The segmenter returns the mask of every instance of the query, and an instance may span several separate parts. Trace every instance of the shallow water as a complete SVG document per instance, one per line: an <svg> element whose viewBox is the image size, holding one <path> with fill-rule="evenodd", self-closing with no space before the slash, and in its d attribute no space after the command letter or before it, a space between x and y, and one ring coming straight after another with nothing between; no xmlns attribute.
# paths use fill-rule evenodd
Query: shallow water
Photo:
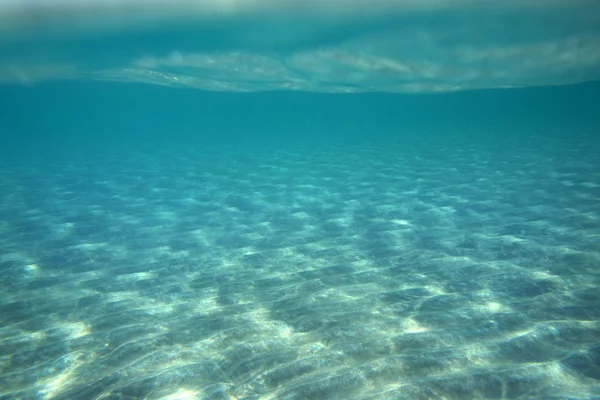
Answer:
<svg viewBox="0 0 600 400"><path fill-rule="evenodd" d="M65 32L46 20L48 42L31 33L23 16L0 45L12 51L0 90L0 395L2 399L600 399L600 139L600 86L593 82L562 86L547 85L591 80L596 73L595 52L555 45L546 57L566 61L539 74L538 64L489 61L494 77L475 59L466 56L456 64L433 51L447 24L406 4L404 9L378 31L386 35L403 28L432 45L421 54L461 77L415 68L416 74L381 78L377 65L386 65L408 49L370 65L374 24L363 23L347 34L332 26L332 10L322 10L319 18L328 31L307 39L293 25L278 47L259 35L251 46L233 33L229 43L186 50L179 31L163 37L168 26L136 36L119 29L103 36L87 30L65 44ZM564 15L563 24L533 28L520 37L539 44L561 33L570 38L585 31L587 44L595 43L590 14L575 24L565 8L557 14L559 2L550 2L545 17ZM288 64L270 81L253 61L266 51L274 60L296 57L301 48L314 68L309 74ZM352 71L317 58L351 42L365 55ZM51 58L80 63L72 76L47 63ZM209 53L223 61L208 70L196 62ZM455 50L501 37L494 35L456 43ZM211 33L195 30L195 38L224 38L226 27ZM529 48L525 45L502 51L515 60ZM537 9L511 9L502 13L525 16ZM411 29L397 22L416 15ZM454 13L467 8L470 2L455 2ZM584 2L573 2L568 10L581 12ZM389 92L455 92L434 94L382 93ZM534 88L498 89L507 84ZM325 51L319 40L336 44ZM140 45L151 37L167 40ZM462 91L477 86L488 90Z"/></svg>

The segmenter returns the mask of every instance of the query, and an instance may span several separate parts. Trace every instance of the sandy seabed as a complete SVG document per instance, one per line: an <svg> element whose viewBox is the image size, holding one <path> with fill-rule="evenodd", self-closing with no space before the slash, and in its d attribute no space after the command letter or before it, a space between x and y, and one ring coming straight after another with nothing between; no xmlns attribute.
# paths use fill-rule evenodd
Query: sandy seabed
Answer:
<svg viewBox="0 0 600 400"><path fill-rule="evenodd" d="M525 145L412 145L396 141L317 146L299 143L274 149L266 143L254 149L139 148L126 158L112 159L109 153L72 161L40 162L0 169L0 399L419 399L600 399L600 169L594 143L563 140L534 153Z"/></svg>

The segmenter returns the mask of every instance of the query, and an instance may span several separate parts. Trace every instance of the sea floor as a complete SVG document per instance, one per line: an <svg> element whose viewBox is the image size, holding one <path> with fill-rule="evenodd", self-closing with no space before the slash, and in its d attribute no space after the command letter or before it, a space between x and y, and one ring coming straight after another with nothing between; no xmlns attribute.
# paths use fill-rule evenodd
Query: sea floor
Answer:
<svg viewBox="0 0 600 400"><path fill-rule="evenodd" d="M502 143L471 143L465 138L440 144L388 139L321 143L256 144L249 146L142 146L125 153L99 149L91 156L54 159L39 157L0 169L0 399L600 399L600 155L592 132L581 141L566 133L543 142L518 134Z"/></svg>

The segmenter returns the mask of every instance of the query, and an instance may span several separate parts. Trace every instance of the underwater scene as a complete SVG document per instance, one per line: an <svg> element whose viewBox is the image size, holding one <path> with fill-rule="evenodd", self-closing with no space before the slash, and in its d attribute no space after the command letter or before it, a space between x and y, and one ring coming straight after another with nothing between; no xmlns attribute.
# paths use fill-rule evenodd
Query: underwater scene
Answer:
<svg viewBox="0 0 600 400"><path fill-rule="evenodd" d="M310 399L375 400L600 399L600 5L599 1L353 0L178 0L52 1L0 0L0 400L123 400L297 400Z"/></svg>

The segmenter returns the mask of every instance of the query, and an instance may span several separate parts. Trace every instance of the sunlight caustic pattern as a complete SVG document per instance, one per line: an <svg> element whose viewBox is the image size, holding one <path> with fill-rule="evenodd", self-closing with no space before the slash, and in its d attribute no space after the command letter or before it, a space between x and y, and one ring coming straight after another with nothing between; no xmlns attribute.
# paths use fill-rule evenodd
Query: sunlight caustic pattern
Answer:
<svg viewBox="0 0 600 400"><path fill-rule="evenodd" d="M198 156L194 149L174 149L167 157L157 149L141 149L126 159L110 159L110 154L98 154L96 159L80 160L75 173L58 164L44 164L1 175L2 188L0 239L0 385L2 398L85 399L137 398L162 399L491 399L560 398L587 399L599 396L600 329L599 214L598 170L593 169L594 141L573 152L547 154L495 153L476 146L448 146L435 151L388 143L365 145L290 147L283 151L258 146L250 152L233 147Z"/></svg>

